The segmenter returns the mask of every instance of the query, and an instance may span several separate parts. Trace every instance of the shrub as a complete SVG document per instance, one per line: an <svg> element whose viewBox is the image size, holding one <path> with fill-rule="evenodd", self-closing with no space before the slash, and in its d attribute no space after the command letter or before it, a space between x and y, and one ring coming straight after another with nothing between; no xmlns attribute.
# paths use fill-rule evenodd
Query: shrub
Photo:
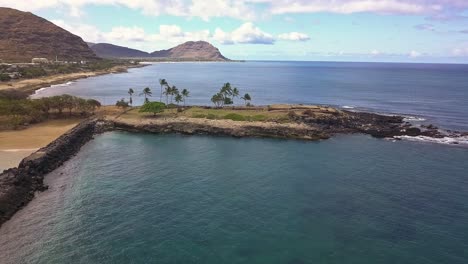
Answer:
<svg viewBox="0 0 468 264"><path fill-rule="evenodd" d="M160 102L147 102L140 108L139 112L149 112L154 114L152 115L156 115L156 113L160 113L163 112L166 107L166 106L164 103Z"/></svg>
<svg viewBox="0 0 468 264"><path fill-rule="evenodd" d="M239 114L234 113L230 113L226 115L225 114L224 119L229 119L235 121L246 121L246 120L245 116L243 116Z"/></svg>
<svg viewBox="0 0 468 264"><path fill-rule="evenodd" d="M3 90L0 90L0 99L15 100L25 99L29 96L26 92L15 89L7 89Z"/></svg>
<svg viewBox="0 0 468 264"><path fill-rule="evenodd" d="M21 68L20 71L21 76L25 78L35 78L47 75L47 72L41 67L28 67L26 68Z"/></svg>
<svg viewBox="0 0 468 264"><path fill-rule="evenodd" d="M122 99L116 102L116 106L122 108L127 108L129 107L129 103L127 102L122 98Z"/></svg>
<svg viewBox="0 0 468 264"><path fill-rule="evenodd" d="M305 110L302 114L307 116L311 116L311 117L315 116L314 110L313 112L311 109L307 109L309 110Z"/></svg>
<svg viewBox="0 0 468 264"><path fill-rule="evenodd" d="M204 114L200 114L194 113L193 115L192 113L192 118L206 118L206 115Z"/></svg>
<svg viewBox="0 0 468 264"><path fill-rule="evenodd" d="M291 119L294 119L298 116L297 115L294 111L289 111L288 113L288 117Z"/></svg>
<svg viewBox="0 0 468 264"><path fill-rule="evenodd" d="M264 121L268 118L266 116L262 115L256 115L252 116L249 116L249 120L252 121Z"/></svg>
<svg viewBox="0 0 468 264"><path fill-rule="evenodd" d="M0 81L10 81L11 79L11 78L8 74L0 73Z"/></svg>
<svg viewBox="0 0 468 264"><path fill-rule="evenodd" d="M213 119L218 119L218 116L213 114L209 114L205 117L208 119L215 120Z"/></svg>

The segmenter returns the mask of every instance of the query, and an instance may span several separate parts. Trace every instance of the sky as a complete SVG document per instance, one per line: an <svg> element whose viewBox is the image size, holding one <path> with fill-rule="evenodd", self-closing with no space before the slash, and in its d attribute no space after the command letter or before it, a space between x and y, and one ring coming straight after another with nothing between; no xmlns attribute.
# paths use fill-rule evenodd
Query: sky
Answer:
<svg viewBox="0 0 468 264"><path fill-rule="evenodd" d="M98 43L105 42L151 52L157 50L166 49L190 40L205 40L216 46L227 58L243 60L289 60L312 61L369 61L404 62L468 63L468 0L34 0L33 0L0 0L0 6L9 7L32 12L47 19L71 32L80 36L86 41Z"/></svg>

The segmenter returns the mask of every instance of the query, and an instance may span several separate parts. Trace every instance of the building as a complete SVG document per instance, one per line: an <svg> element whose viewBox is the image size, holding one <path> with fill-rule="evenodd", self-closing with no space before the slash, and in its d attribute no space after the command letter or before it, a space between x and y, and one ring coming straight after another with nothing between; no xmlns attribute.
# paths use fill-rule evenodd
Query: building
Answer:
<svg viewBox="0 0 468 264"><path fill-rule="evenodd" d="M32 63L37 64L45 64L49 63L49 60L45 58L33 58L32 61Z"/></svg>

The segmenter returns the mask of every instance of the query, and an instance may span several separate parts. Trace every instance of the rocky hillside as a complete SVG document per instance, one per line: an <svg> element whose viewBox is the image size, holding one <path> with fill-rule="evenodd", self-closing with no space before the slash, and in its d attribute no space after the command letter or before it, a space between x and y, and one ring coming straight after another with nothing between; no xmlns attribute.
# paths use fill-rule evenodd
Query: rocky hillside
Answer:
<svg viewBox="0 0 468 264"><path fill-rule="evenodd" d="M154 57L160 58L181 59L207 60L220 61L224 61L229 60L222 55L218 48L207 42L203 41L189 41L170 49L166 50L156 51L150 54Z"/></svg>
<svg viewBox="0 0 468 264"><path fill-rule="evenodd" d="M96 55L80 37L73 34L40 17L28 12L24 12L13 9L0 7L0 60L7 62L30 62L32 58L41 57L51 60L55 60L56 56L60 60L72 61L97 59Z"/></svg>
<svg viewBox="0 0 468 264"><path fill-rule="evenodd" d="M215 61L228 61L228 59L222 55L218 48L207 42L203 41L189 41L170 49L157 51L150 53L138 50L106 43L100 43L96 44L92 43L87 43L95 53L98 56L102 58L150 58L166 60L192 60Z"/></svg>
<svg viewBox="0 0 468 264"><path fill-rule="evenodd" d="M101 57L102 58L145 58L150 56L150 54L146 52L138 50L120 46L115 45L106 43L100 43L96 44L88 43L88 44L97 56Z"/></svg>

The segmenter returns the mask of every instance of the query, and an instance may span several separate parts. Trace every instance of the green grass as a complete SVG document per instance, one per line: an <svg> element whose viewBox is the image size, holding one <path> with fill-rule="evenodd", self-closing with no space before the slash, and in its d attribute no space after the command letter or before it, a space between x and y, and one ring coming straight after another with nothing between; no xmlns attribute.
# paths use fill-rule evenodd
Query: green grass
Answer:
<svg viewBox="0 0 468 264"><path fill-rule="evenodd" d="M185 111L176 113L174 109L167 109L162 113L158 114L158 116L167 117L176 117L174 116L193 118L203 118L213 120L219 120L226 119L236 121L260 121L258 122L266 121L289 122L289 119L286 112L279 112L275 111L271 112L267 111L267 109L261 109L255 108L251 110L242 110L218 108L212 108L193 107L185 109ZM138 109L133 115L134 110L129 112L128 117L133 116L146 116L141 113L137 113Z"/></svg>

